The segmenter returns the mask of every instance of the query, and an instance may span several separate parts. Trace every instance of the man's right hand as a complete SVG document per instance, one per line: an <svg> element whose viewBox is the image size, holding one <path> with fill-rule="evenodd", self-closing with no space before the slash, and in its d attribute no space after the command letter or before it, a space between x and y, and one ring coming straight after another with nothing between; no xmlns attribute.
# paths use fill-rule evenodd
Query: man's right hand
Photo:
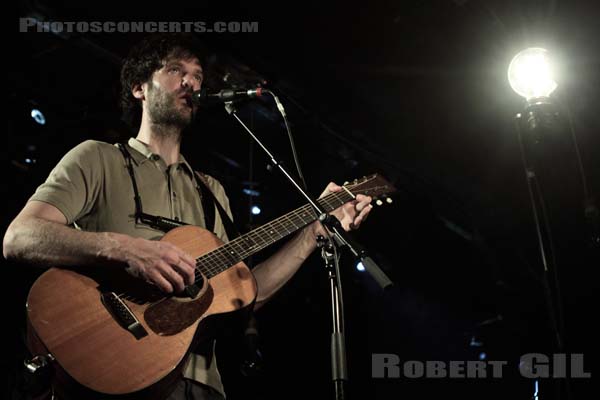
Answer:
<svg viewBox="0 0 600 400"><path fill-rule="evenodd" d="M12 261L47 267L56 266L71 266L116 264L121 265L126 264L129 273L155 285L167 293L183 291L186 285L194 284L195 272L195 260L176 246L165 241L152 241L112 232L90 232L80 231L66 226L67 219L59 209L48 203L34 200L29 201L7 229L3 242L3 252L5 257Z"/></svg>
<svg viewBox="0 0 600 400"><path fill-rule="evenodd" d="M183 291L185 286L193 284L195 280L195 267L196 263L193 257L184 252L176 246L167 242L149 240L138 238L132 238L122 249L124 253L121 258L127 263L127 271L132 275L143 279L147 282L155 285L165 292L170 293Z"/></svg>

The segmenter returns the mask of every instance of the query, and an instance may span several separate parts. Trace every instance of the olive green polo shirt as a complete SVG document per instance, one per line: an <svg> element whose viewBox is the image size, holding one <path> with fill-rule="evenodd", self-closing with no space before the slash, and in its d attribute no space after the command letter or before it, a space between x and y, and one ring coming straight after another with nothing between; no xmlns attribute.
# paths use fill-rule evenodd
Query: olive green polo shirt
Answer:
<svg viewBox="0 0 600 400"><path fill-rule="evenodd" d="M147 239L158 239L165 233L146 225L135 221L135 207L133 187L123 153L114 145L99 141L87 140L68 152L51 172L46 181L36 191L30 199L48 203L59 209L65 216L68 224L85 231L102 232L116 232ZM169 167L158 154L153 154L145 144L134 138L128 140L128 150L132 157L135 177L144 213L168 218L199 226L205 227L202 205L194 178L194 172L183 156L179 156L179 161ZM207 384L224 393L214 354L214 343L207 343L193 353L184 376ZM229 202L222 185L215 178L205 175L205 181L216 198L231 217ZM227 243L227 236L219 214L215 206L215 234Z"/></svg>
<svg viewBox="0 0 600 400"><path fill-rule="evenodd" d="M148 239L157 239L164 235L161 231L135 221L135 207L133 186L123 154L116 146L104 142L88 140L80 144L67 153L52 171L45 183L41 185L30 199L50 203L59 209L67 219L67 224L72 224L85 231L104 232L117 232ZM133 159L135 177L144 213L165 217L205 228L204 216L192 169L183 156L179 156L178 162L168 167L159 155L153 153L139 140L132 138L128 141L128 149ZM217 199L231 217L229 202L222 185L214 178L204 174L209 187ZM227 236L219 214L215 207L215 235L227 242Z"/></svg>

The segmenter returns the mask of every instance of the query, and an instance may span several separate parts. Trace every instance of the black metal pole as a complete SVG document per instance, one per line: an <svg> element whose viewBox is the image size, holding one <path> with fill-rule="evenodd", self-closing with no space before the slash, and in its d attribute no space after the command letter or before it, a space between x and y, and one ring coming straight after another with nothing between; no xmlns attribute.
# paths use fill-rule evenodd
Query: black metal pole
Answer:
<svg viewBox="0 0 600 400"><path fill-rule="evenodd" d="M554 107L547 99L535 99L529 102L525 110L525 115L518 113L515 118L522 163L524 169L536 232L541 261L543 269L542 278L543 291L557 351L562 354L565 350L564 331L564 315L560 287L555 259L555 251L550 224L547 213L547 208L541 191L539 178L534 167L534 163L528 156L528 146L539 146L543 139L549 124L558 116ZM570 382L568 376L564 382L565 386L566 398L571 400ZM556 380L557 399L561 399L561 382ZM539 382L536 381L534 398L539 398ZM528 130L524 133L530 136L524 137L523 128L524 124Z"/></svg>
<svg viewBox="0 0 600 400"><path fill-rule="evenodd" d="M332 316L331 353L331 364L332 378L336 400L345 400L346 384L348 380L345 345L343 300L341 278L336 243L330 238L326 239L319 236L318 242L328 275L330 283Z"/></svg>

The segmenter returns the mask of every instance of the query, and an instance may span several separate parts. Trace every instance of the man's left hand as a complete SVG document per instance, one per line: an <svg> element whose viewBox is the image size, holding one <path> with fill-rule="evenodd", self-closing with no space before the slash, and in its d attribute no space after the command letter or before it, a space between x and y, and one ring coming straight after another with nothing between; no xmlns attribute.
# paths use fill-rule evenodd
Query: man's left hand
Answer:
<svg viewBox="0 0 600 400"><path fill-rule="evenodd" d="M373 207L371 204L372 198L361 194L358 194L355 199L344 204L331 212L331 214L338 218L344 230L348 231L356 229L365 221ZM331 181L325 189L319 198L322 198L332 193L339 192L344 189ZM323 234L323 229L320 221L313 224L316 235Z"/></svg>

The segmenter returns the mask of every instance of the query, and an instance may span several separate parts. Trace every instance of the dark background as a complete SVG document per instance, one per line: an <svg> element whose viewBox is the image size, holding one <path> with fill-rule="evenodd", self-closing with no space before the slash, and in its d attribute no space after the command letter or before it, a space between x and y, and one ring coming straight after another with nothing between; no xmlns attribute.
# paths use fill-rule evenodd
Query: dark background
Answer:
<svg viewBox="0 0 600 400"><path fill-rule="evenodd" d="M351 254L342 256L350 398L531 398L534 382L517 376L518 356L531 352L556 352L544 297L542 268L513 116L524 108L523 100L512 91L505 75L511 58L524 47L545 47L555 55L558 87L553 96L561 115L549 137L534 147L540 154L537 164L553 236L554 252L565 312L567 353L585 353L585 369L594 373L598 361L594 358L598 255L598 222L589 216L598 205L600 141L600 54L598 47L600 7L595 1L567 0L420 0L370 2L248 2L243 4L182 1L152 4L145 2L54 2L33 0L19 3L17 17L8 20L11 51L6 46L7 128L1 154L4 204L1 217L3 231L64 152L87 138L115 142L134 135L120 120L118 105L120 60L143 35L119 33L86 34L18 33L18 16L60 21L258 21L258 33L205 33L196 35L209 51L209 86L251 87L261 82L278 94L287 111L311 194L317 196L329 181L342 182L378 171L398 187L392 204L376 208L357 236L396 284L393 289L383 294L365 272L358 272ZM330 313L328 280L316 252L287 286L257 316L263 371L253 378L239 373L244 338L233 335L220 341L218 351L229 398L331 398L329 353ZM218 107L203 109L192 132L184 139L183 152L192 165L219 178L227 189L240 231L246 231L303 204L302 200L267 163L267 159L225 111ZM508 360L504 378L479 380L371 379L371 353L393 353L405 360L477 360L484 352L489 360ZM20 366L23 356L24 304L29 287L39 273L3 261L5 305L4 309L9 351L2 359L9 373L3 396L23 399ZM295 171L284 126L270 98L239 104L240 115L283 160L290 171ZM591 380L571 380L572 398L583 398L591 388ZM542 398L555 398L557 380L542 381ZM42 110L48 122L41 127L29 115L33 107ZM585 192L575 146L576 139L587 184ZM263 209L257 217L248 213L252 203ZM242 192L249 187L261 192L256 198Z"/></svg>

